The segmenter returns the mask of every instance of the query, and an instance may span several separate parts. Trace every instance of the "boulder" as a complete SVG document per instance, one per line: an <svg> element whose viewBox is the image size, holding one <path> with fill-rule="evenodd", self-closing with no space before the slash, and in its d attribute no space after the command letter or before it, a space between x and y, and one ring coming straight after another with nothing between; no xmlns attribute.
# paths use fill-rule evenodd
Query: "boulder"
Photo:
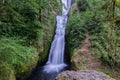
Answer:
<svg viewBox="0 0 120 80"><path fill-rule="evenodd" d="M77 72L75 71L66 71L59 74L58 75L56 78L56 80L116 80L109 77L109 76L101 72L100 72L93 70L84 70L82 71Z"/></svg>

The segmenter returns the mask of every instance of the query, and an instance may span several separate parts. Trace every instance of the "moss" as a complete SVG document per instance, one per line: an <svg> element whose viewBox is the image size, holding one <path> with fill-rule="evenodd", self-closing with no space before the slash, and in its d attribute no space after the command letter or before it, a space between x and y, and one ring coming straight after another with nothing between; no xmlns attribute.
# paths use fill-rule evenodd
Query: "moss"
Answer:
<svg viewBox="0 0 120 80"><path fill-rule="evenodd" d="M49 54L49 50L51 45L52 39L54 38L55 30L55 25L56 21L55 18L56 20L55 15L50 15L52 16L49 16L48 20L50 21L48 23L44 23L47 25L44 25L44 31L43 40L41 40L42 42L42 46L39 47L38 50L40 54L39 57L39 63L43 63L46 62L48 54ZM40 42L39 41L39 43L40 43Z"/></svg>
<svg viewBox="0 0 120 80"><path fill-rule="evenodd" d="M22 75L22 78L26 78L28 76L26 75L30 75L27 73L30 73L33 67L35 67L36 64L38 60L38 53L36 51L35 47L31 46L27 47L29 46L24 46L17 42L17 40L14 40L10 38L2 38L0 41L1 45L0 46L0 61L4 62L10 65L8 66L12 68L11 69L15 74L17 77L21 77ZM5 73L9 75L9 73L5 72Z"/></svg>
<svg viewBox="0 0 120 80"><path fill-rule="evenodd" d="M71 59L72 67L73 70L83 70L87 68L88 63L88 59L84 56L80 50L78 50L74 52L74 54Z"/></svg>
<svg viewBox="0 0 120 80"><path fill-rule="evenodd" d="M16 75L18 79L19 78L22 80L26 80L26 78L28 78L33 68L35 68L36 65L39 57L38 54L34 54L34 56L35 57L31 58L32 59L27 62L21 65L18 65L15 70L16 71Z"/></svg>
<svg viewBox="0 0 120 80"><path fill-rule="evenodd" d="M16 80L13 70L10 68L10 64L9 66L8 64L4 62L0 62L0 80Z"/></svg>
<svg viewBox="0 0 120 80"><path fill-rule="evenodd" d="M120 8L120 0L115 0L116 2L116 6Z"/></svg>

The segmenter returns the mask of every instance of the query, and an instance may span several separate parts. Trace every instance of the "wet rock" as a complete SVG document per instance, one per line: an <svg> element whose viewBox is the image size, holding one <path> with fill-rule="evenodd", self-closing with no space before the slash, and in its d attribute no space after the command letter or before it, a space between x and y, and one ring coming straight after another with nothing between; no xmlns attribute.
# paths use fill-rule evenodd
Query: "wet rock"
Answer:
<svg viewBox="0 0 120 80"><path fill-rule="evenodd" d="M101 72L96 71L92 70L85 70L83 71L76 72L74 71L66 71L59 74L56 78L56 80L116 80L109 77L109 76Z"/></svg>

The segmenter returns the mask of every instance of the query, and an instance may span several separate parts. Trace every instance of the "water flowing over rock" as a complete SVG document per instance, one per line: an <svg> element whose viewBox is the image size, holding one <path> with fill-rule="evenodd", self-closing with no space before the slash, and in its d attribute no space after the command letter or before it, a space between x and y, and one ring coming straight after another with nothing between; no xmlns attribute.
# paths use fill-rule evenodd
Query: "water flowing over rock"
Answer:
<svg viewBox="0 0 120 80"><path fill-rule="evenodd" d="M55 34L54 37L53 42L52 42L49 54L48 60L45 66L44 67L44 71L49 73L52 72L58 72L62 70L63 68L67 66L64 62L64 54L65 40L65 29L68 17L68 15L72 2L72 0L62 0L62 6L63 4L62 9L62 14L56 16L56 21L57 21Z"/></svg>
<svg viewBox="0 0 120 80"><path fill-rule="evenodd" d="M74 71L67 71L63 72L56 77L56 80L116 80L114 79L113 79L103 73L97 71L91 70L85 70L83 71L76 72Z"/></svg>
<svg viewBox="0 0 120 80"><path fill-rule="evenodd" d="M48 60L45 65L46 66L40 67L38 66L31 75L32 76L28 79L31 80L55 80L56 75L61 72L65 70L66 70L67 66L67 65L64 61L64 54L65 50L64 52L65 44L65 34L66 24L68 19L68 15L72 2L72 0L61 0L62 4L62 14L58 14L56 17L56 28L53 40L51 45L49 54L48 59ZM41 47L40 50L41 52Z"/></svg>

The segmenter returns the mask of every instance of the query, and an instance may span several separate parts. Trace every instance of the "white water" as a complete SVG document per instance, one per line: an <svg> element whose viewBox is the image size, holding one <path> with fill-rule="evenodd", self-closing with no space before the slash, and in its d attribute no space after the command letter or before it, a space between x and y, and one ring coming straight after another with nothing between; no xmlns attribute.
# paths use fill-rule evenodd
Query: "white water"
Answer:
<svg viewBox="0 0 120 80"><path fill-rule="evenodd" d="M68 15L71 5L71 0L62 0L62 15L57 15L56 17L56 21L57 21L55 34L54 39L51 45L49 56L48 60L45 66L44 67L44 71L49 72L47 73L54 72L58 72L63 69L63 68L67 66L64 62L64 54L65 40L65 29L68 17Z"/></svg>

